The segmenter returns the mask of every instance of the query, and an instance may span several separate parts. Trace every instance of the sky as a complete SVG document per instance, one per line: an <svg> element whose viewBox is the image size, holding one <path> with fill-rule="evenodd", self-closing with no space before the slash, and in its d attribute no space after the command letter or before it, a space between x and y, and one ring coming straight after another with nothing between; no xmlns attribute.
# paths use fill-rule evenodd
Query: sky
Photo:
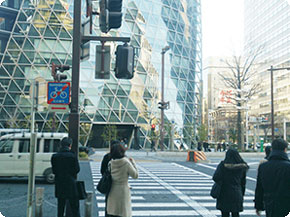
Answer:
<svg viewBox="0 0 290 217"><path fill-rule="evenodd" d="M244 20L243 13L244 13L243 6L243 0L201 0L202 14L203 53L203 58L211 56L222 56L236 54L241 54L242 50L243 42L243 24Z"/></svg>

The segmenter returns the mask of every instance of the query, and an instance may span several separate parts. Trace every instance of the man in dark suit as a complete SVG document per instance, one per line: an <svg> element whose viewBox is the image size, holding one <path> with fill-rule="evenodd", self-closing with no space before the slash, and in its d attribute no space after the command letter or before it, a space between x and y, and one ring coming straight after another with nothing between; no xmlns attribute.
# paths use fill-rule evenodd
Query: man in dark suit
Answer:
<svg viewBox="0 0 290 217"><path fill-rule="evenodd" d="M80 217L79 206L79 201L78 197L76 184L77 174L80 170L80 169L77 157L74 153L70 151L72 142L72 138L64 137L61 142L61 147L60 151L53 155L51 159L52 169L55 176L55 196L58 200L58 217L64 217L64 211L67 200L70 205L73 217Z"/></svg>
<svg viewBox="0 0 290 217"><path fill-rule="evenodd" d="M256 187L255 194L255 207L257 215L260 216L260 210L266 210L266 217L283 217L289 214L290 210L290 171L290 162L287 153L286 154L288 144L285 140L281 139L275 139L272 143L272 151L266 162L261 164L258 169L258 174Z"/></svg>

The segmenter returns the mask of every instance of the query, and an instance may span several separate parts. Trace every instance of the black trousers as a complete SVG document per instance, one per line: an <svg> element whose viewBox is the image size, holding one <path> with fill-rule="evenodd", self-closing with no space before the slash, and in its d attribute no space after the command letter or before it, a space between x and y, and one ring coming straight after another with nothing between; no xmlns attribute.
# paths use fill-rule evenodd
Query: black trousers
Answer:
<svg viewBox="0 0 290 217"><path fill-rule="evenodd" d="M72 215L72 217L80 217L79 204L79 200L77 199L72 199L58 198L58 209L57 216L60 217L64 217L64 212L66 205L67 200L69 204L71 209Z"/></svg>
<svg viewBox="0 0 290 217"><path fill-rule="evenodd" d="M230 216L230 212L222 212L222 217L229 217ZM239 217L239 212L231 212L232 216L233 217Z"/></svg>

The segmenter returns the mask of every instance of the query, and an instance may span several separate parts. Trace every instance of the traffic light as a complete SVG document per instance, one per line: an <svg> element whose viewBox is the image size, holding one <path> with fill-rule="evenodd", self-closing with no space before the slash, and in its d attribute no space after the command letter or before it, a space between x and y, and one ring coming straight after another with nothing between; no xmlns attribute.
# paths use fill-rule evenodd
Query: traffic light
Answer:
<svg viewBox="0 0 290 217"><path fill-rule="evenodd" d="M67 79L67 75L61 73L57 73L57 71L63 72L69 70L70 68L70 66L68 65L57 65L53 63L52 64L52 68L51 66L52 73L51 73L53 78L54 78L55 81L59 81Z"/></svg>
<svg viewBox="0 0 290 217"><path fill-rule="evenodd" d="M122 23L122 0L100 0L99 4L100 6L100 12L99 21L101 32L106 33L111 29L114 28L120 28Z"/></svg>
<svg viewBox="0 0 290 217"><path fill-rule="evenodd" d="M152 124L151 127L151 131L155 131L155 126L156 128L155 124Z"/></svg>
<svg viewBox="0 0 290 217"><path fill-rule="evenodd" d="M119 45L117 46L116 55L115 74L116 78L123 79L132 79L134 75L134 57L135 53L134 52L134 48L126 43L123 45Z"/></svg>

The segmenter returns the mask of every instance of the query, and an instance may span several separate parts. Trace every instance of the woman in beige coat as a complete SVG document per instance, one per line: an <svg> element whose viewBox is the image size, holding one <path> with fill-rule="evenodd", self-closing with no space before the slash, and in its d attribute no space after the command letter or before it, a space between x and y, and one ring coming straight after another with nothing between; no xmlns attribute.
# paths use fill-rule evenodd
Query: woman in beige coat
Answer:
<svg viewBox="0 0 290 217"><path fill-rule="evenodd" d="M109 216L116 217L132 217L131 198L130 188L128 182L129 176L134 179L138 179L138 171L135 163L133 159L125 157L125 148L120 144L119 144L112 147L112 151L111 155L112 159L109 164L109 167L111 167L112 183L111 189L108 196L107 207L107 212Z"/></svg>

